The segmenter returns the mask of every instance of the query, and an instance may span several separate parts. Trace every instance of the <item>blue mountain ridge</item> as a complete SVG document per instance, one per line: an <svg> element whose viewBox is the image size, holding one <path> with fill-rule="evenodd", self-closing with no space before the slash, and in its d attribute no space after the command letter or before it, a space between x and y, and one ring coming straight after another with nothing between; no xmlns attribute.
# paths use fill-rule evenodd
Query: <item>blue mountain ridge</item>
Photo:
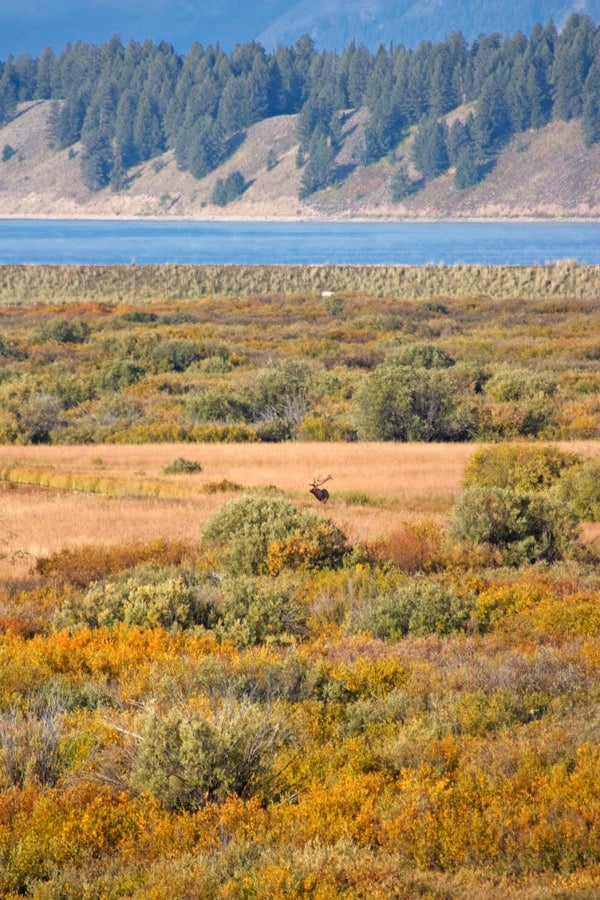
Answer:
<svg viewBox="0 0 600 900"><path fill-rule="evenodd" d="M205 45L219 43L227 52L239 43L258 39L268 50L279 44L290 45L303 34L310 34L319 49L341 49L354 40L375 49L380 43L413 46L424 40L439 41L452 31L461 31L469 41L484 33L511 34L518 30L528 34L534 23L553 19L559 27L572 11L587 14L600 21L600 0L477 0L299 0L260 0L251 4L237 0L121 0L2 0L0 11L0 60L11 54L28 53L37 56L47 44L58 52L69 42L103 43L117 33L125 43L132 39L170 42L184 54L195 40Z"/></svg>

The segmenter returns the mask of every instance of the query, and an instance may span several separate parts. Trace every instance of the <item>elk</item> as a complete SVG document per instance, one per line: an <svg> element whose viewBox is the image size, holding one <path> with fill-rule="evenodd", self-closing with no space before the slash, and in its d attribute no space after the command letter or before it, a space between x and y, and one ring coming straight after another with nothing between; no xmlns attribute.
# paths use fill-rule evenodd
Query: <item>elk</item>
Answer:
<svg viewBox="0 0 600 900"><path fill-rule="evenodd" d="M315 496L320 503L327 503L329 496L329 492L321 486L327 481L332 480L332 476L329 475L324 478L319 479L319 478L315 476L312 481L308 482L310 488L309 492Z"/></svg>

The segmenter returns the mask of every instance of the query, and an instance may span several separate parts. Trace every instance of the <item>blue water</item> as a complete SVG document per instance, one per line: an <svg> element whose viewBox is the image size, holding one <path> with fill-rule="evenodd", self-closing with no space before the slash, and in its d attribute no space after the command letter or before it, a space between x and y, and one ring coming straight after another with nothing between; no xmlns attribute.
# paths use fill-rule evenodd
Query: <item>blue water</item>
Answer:
<svg viewBox="0 0 600 900"><path fill-rule="evenodd" d="M475 263L524 265L550 262L568 259L590 264L600 264L600 223L451 223L443 222L425 223L283 223L140 221L4 220L0 220L0 263L27 264L152 264L165 263L188 264L399 264L409 265Z"/></svg>

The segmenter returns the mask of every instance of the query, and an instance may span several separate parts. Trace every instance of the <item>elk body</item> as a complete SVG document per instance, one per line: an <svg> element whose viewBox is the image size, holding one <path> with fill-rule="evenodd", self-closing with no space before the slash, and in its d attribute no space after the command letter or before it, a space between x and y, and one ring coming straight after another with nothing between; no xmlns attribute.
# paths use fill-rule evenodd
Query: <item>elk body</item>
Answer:
<svg viewBox="0 0 600 900"><path fill-rule="evenodd" d="M322 485L333 478L329 474L326 478L320 479L315 477L312 481L308 482L310 488L309 492L315 496L320 503L326 503L329 498L329 493Z"/></svg>

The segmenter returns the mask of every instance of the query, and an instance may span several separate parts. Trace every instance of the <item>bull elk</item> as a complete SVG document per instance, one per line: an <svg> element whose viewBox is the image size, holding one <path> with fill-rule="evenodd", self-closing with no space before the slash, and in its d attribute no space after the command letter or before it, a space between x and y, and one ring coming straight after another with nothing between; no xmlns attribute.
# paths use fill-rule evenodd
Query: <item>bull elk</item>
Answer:
<svg viewBox="0 0 600 900"><path fill-rule="evenodd" d="M329 497L329 493L322 485L333 478L329 474L327 477L320 479L316 477L308 483L310 488L309 492L315 496L320 503L327 503Z"/></svg>

